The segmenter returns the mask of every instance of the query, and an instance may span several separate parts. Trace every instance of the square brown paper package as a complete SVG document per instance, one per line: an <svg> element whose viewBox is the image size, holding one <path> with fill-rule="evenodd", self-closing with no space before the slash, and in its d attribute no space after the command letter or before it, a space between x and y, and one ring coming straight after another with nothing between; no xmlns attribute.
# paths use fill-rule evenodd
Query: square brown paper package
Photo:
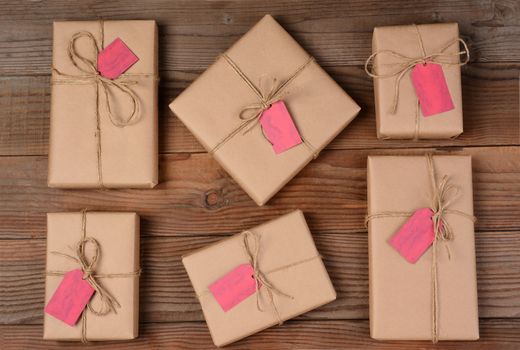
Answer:
<svg viewBox="0 0 520 350"><path fill-rule="evenodd" d="M92 275L96 282L117 301L120 307L116 307L117 314L112 311L103 316L94 315L90 310L85 309L84 314L74 328L44 312L44 339L86 341L115 340L132 339L138 337L139 301L140 243L139 236L139 217L136 213L114 212L75 212L73 213L47 213L47 255L45 293L45 304L46 306L62 279L64 273L81 267L80 263L71 258L77 258L76 248L83 237L96 240L99 245L98 259L93 267ZM85 244L85 257L90 264L95 253L95 247L91 240ZM97 291L89 302L96 311L103 307Z"/></svg>
<svg viewBox="0 0 520 350"><path fill-rule="evenodd" d="M201 249L183 257L183 262L195 291L199 299L211 335L216 346L223 346L302 314L336 299L336 294L320 256L316 248L302 212L298 210L281 217ZM256 260L261 277L257 291L225 313L209 290L209 286L240 265L249 263L253 264L251 255ZM261 298L259 302L263 312L257 306L257 297ZM249 254L246 248L246 241L250 245ZM259 254L254 254L257 246ZM272 302L269 301L272 292ZM266 285L270 286L268 291Z"/></svg>
<svg viewBox="0 0 520 350"><path fill-rule="evenodd" d="M368 211L369 251L370 321L371 338L383 340L460 340L475 340L479 338L478 310L475 251L471 156L445 155L439 156L374 156L368 157ZM406 260L387 242L405 222L410 213L420 208L435 208L432 199L433 192L432 171L435 175L437 185L441 190L445 209L444 218L452 233L451 239L444 241L439 237L414 265ZM432 270L435 265L437 269L436 275ZM436 278L437 288L432 285Z"/></svg>
<svg viewBox="0 0 520 350"><path fill-rule="evenodd" d="M463 118L460 65L465 64L469 58L469 54L465 46L466 61L460 64L461 56L465 53L459 49L459 31L457 23L443 23L441 24L409 25L378 27L374 28L372 46L373 53L367 64L373 59L373 73L380 75L391 75L387 77L374 78L374 87L377 133L377 137L381 139L441 139L454 138L463 132ZM410 75L410 71L405 72L399 81L399 74L407 68L407 64L424 57L441 65L454 106L453 110L425 117L422 114Z"/></svg>
<svg viewBox="0 0 520 350"><path fill-rule="evenodd" d="M241 38L189 87L169 105L172 110L205 148L249 195L259 205L263 205L289 181L327 145L358 113L360 108L341 88L298 44L270 15L266 16ZM257 123L263 109L277 100L284 101L303 142L277 155ZM277 95L269 97L274 90L267 88L271 79L273 87L280 86L291 80ZM260 114L248 120L241 112L256 112Z"/></svg>
<svg viewBox="0 0 520 350"><path fill-rule="evenodd" d="M95 188L99 187L122 188L152 188L158 183L157 89L158 82L157 46L157 27L155 21L139 20L135 21L80 21L54 22L52 87L50 127L48 183L49 187L66 188ZM97 74L96 45L100 51L116 39L120 38L137 57L138 61L116 80L110 80Z"/></svg>

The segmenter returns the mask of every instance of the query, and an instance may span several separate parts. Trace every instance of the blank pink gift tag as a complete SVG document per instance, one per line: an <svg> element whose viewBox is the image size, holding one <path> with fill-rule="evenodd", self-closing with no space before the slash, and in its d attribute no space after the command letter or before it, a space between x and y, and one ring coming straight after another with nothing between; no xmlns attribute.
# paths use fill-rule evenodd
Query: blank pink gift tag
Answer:
<svg viewBox="0 0 520 350"><path fill-rule="evenodd" d="M65 274L61 282L45 308L44 311L48 314L62 321L71 326L74 326L88 303L94 292L93 288L87 281L83 279L83 272L79 269L75 269Z"/></svg>
<svg viewBox="0 0 520 350"><path fill-rule="evenodd" d="M418 98L422 113L425 117L445 112L454 109L454 105L451 97L441 65L433 63L428 63L424 64L416 64L411 73L412 82Z"/></svg>
<svg viewBox="0 0 520 350"><path fill-rule="evenodd" d="M242 264L237 267L209 286L209 289L219 304L222 308L224 312L226 312L256 292L256 285L254 277L253 279L254 269L250 264Z"/></svg>
<svg viewBox="0 0 520 350"><path fill-rule="evenodd" d="M434 231L432 217L434 212L429 208L422 208L417 210L393 236L389 240L390 245L396 249L408 262L415 263L420 258L433 242L434 238Z"/></svg>
<svg viewBox="0 0 520 350"><path fill-rule="evenodd" d="M276 154L282 153L292 147L301 143L302 141L298 131L283 101L274 102L269 109L265 110L260 118L260 122L265 135L271 143Z"/></svg>
<svg viewBox="0 0 520 350"><path fill-rule="evenodd" d="M114 39L114 41L98 54L97 67L102 76L112 79L116 79L140 59L125 45L125 44L120 38Z"/></svg>

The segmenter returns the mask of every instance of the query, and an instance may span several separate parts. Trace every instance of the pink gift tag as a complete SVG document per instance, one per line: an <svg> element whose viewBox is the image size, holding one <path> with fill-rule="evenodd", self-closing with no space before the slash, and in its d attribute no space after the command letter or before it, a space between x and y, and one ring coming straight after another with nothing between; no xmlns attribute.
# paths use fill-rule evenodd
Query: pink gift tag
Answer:
<svg viewBox="0 0 520 350"><path fill-rule="evenodd" d="M434 238L434 231L432 217L434 212L429 208L422 208L417 210L393 236L389 240L390 245L396 249L408 262L415 263L420 258L433 242Z"/></svg>
<svg viewBox="0 0 520 350"><path fill-rule="evenodd" d="M260 118L260 122L266 136L271 143L276 154L282 153L292 147L301 143L302 141L298 131L283 101L274 102L269 109L265 110Z"/></svg>
<svg viewBox="0 0 520 350"><path fill-rule="evenodd" d="M254 268L249 264L242 264L237 267L209 286L209 289L219 304L222 308L224 312L226 312L256 292L256 285L254 277Z"/></svg>
<svg viewBox="0 0 520 350"><path fill-rule="evenodd" d="M112 79L116 79L140 59L125 45L125 44L120 38L114 39L114 41L98 54L97 67L102 76Z"/></svg>
<svg viewBox="0 0 520 350"><path fill-rule="evenodd" d="M451 97L441 65L433 63L427 63L425 64L418 64L412 69L411 76L414 87L418 98L422 113L425 116L429 116L445 112L454 109L454 105Z"/></svg>
<svg viewBox="0 0 520 350"><path fill-rule="evenodd" d="M47 312L46 313L62 321L71 326L74 326L88 303L94 292L93 288L87 281L83 279L83 272L79 269L75 269L65 274L61 282L43 311Z"/></svg>

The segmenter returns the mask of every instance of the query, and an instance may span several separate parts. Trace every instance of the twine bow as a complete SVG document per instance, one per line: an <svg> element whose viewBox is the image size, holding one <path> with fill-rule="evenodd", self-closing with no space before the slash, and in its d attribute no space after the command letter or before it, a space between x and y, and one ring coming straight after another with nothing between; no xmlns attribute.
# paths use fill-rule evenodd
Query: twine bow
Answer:
<svg viewBox="0 0 520 350"><path fill-rule="evenodd" d="M112 80L101 75L97 68L97 59L99 52L98 44L92 33L85 31L81 31L74 34L71 39L68 46L68 56L70 60L77 69L84 74L74 75L64 73L55 68L52 70L63 79L54 79L53 83L71 84L94 83L96 87L96 94L99 95L99 90L103 92L106 111L112 124L120 128L134 124L138 121L140 109L140 103L137 95L128 87L137 84L137 81L122 77ZM109 95L109 88L117 89L131 99L132 107L130 115L125 118L115 115L112 111ZM90 41L95 59L93 60L82 55L76 50L76 41L83 37ZM96 109L99 118L100 109L99 96L96 99Z"/></svg>
<svg viewBox="0 0 520 350"><path fill-rule="evenodd" d="M260 236L256 233L249 231L245 231L243 235L243 242L245 251L249 258L250 263L254 270L253 277L255 281L256 299L257 309L262 312L265 311L261 305L261 287L263 286L267 292L268 300L276 316L279 326L283 323L281 316L274 300L274 293L292 300L294 297L283 292L276 287L269 281L264 273L260 269L258 263L258 259L260 244ZM253 238L253 247L250 242L250 238Z"/></svg>
<svg viewBox="0 0 520 350"><path fill-rule="evenodd" d="M418 64L425 64L431 62L451 66L461 66L467 64L470 59L469 50L467 45L463 39L457 38L449 42L443 47L439 51L427 54L417 25L413 25L416 31L422 54L420 57L412 57L405 55L393 50L379 50L371 54L365 62L365 71L371 78L385 78L396 77L394 85L394 94L390 114L396 114L399 96L399 89L402 78L412 69ZM373 62L377 56L384 54L392 56L402 61L396 69L386 74L376 74ZM462 43L464 50L453 53L446 53L446 50L456 43ZM444 59L464 55L466 56L463 62L459 61L455 63Z"/></svg>
<svg viewBox="0 0 520 350"><path fill-rule="evenodd" d="M459 193L459 188L449 183L449 177L445 174L439 183L437 183L435 170L433 162L433 156L429 153L426 157L431 187L431 199L430 208L433 213L432 219L434 232L434 238L432 248L431 280L432 286L432 301L431 305L432 323L432 342L437 344L439 335L438 326L439 303L438 300L438 280L437 247L439 241L444 242L449 259L451 259L451 253L447 244L454 236L452 229L446 219L446 214L452 214L462 216L474 222L477 220L474 216L458 210L448 208L455 200ZM387 211L367 215L365 218L365 225L367 226L369 221L373 219L392 217L410 217L414 212Z"/></svg>
<svg viewBox="0 0 520 350"><path fill-rule="evenodd" d="M111 312L117 313L116 308L120 308L120 305L114 297L96 280L95 270L96 264L101 255L100 246L96 239L89 237L85 237L77 243L75 251L76 256L71 255L59 252L51 252L52 254L65 257L78 263L83 273L83 279L87 281L92 287L100 298L101 306L99 309L94 308L91 300L87 305L89 311L98 316L104 316ZM85 248L88 243L93 244L94 252L92 258L88 259L85 254Z"/></svg>
<svg viewBox="0 0 520 350"><path fill-rule="evenodd" d="M437 184L434 177L434 172L430 170L430 175L432 182L432 189L434 189L430 208L434 214L433 214L432 219L436 240L447 242L453 238L453 232L446 219L446 214L452 213L463 216L468 216L471 220L474 217L466 214L466 213L451 209L448 208L458 196L459 192L458 188L448 182L448 176L443 176L442 180ZM429 168L433 169L432 158L428 156L428 164ZM448 250L448 256L450 255Z"/></svg>
<svg viewBox="0 0 520 350"><path fill-rule="evenodd" d="M269 79L270 88L266 89L264 85L264 81L260 81L259 88L254 87L257 91L259 98L259 102L244 106L239 113L239 117L246 125L243 133L245 134L254 128L259 122L260 118L264 111L270 108L275 103L281 100L283 88L287 83L279 83L276 78L272 77ZM264 133L264 137L267 138Z"/></svg>
<svg viewBox="0 0 520 350"><path fill-rule="evenodd" d="M258 102L243 107L240 111L238 115L241 122L234 130L215 145L210 151L211 154L215 153L220 147L241 131L246 134L257 126L264 111L271 107L274 103L278 102L286 91L287 86L309 65L314 61L314 57L309 57L306 62L299 67L287 80L280 82L275 78L271 78L271 87L266 91L260 83L260 89L254 84L238 66L226 53L220 55L230 66L239 77L245 82L258 98ZM313 158L317 158L319 152L300 134L303 143L309 150L313 154ZM267 137L262 129L263 136L267 141L271 142Z"/></svg>
<svg viewBox="0 0 520 350"><path fill-rule="evenodd" d="M76 244L75 251L75 256L60 252L52 251L51 254L64 257L77 263L80 267L83 273L83 279L87 281L95 291L95 294L100 297L101 305L98 309L93 306L93 298L88 302L87 307L82 314L82 328L81 341L87 343L87 310L98 316L104 316L112 312L117 313L117 308L121 307L117 300L110 293L107 289L103 287L97 279L100 278L113 278L136 277L140 276L141 270L128 273L124 273L102 274L96 273L96 264L101 258L101 248L99 243L95 238L86 236L86 210L82 210L82 239ZM94 251L93 255L90 259L86 256L85 249L88 243L92 244ZM47 271L45 275L52 276L63 276L67 271Z"/></svg>

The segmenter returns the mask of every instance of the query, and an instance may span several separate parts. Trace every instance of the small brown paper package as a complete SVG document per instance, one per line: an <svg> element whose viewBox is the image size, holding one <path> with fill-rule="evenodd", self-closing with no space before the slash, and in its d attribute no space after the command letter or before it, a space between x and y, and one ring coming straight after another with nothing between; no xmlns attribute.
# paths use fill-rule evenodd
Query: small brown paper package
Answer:
<svg viewBox="0 0 520 350"><path fill-rule="evenodd" d="M149 20L132 21L84 21L54 22L52 89L50 127L48 180L49 187L66 188L153 188L158 182L157 79L158 72L157 57L158 51L156 22ZM119 37L138 58L137 62L119 77L113 80L101 76L97 70L97 51L101 51Z"/></svg>
<svg viewBox="0 0 520 350"><path fill-rule="evenodd" d="M474 230L471 156L456 155L428 156L368 156L368 215L369 247L370 329L372 338L383 340L474 340L479 339L478 310ZM425 252L415 263L409 263L388 241L403 225L414 211L420 208L430 208L435 214L433 218L441 223L431 246Z"/></svg>
<svg viewBox="0 0 520 350"><path fill-rule="evenodd" d="M223 54L188 88L169 105L172 110L206 149L248 194L259 205L263 205L300 171L308 163L341 131L347 126L361 109L324 70L299 45L269 14L265 17ZM258 124L263 112L272 104L280 100L284 101L303 142L279 154L275 154L273 147Z"/></svg>
<svg viewBox="0 0 520 350"><path fill-rule="evenodd" d="M320 256L316 248L302 212L297 210L279 218L206 247L183 257L183 262L202 307L209 330L216 346L223 346L295 317L336 299L336 294ZM242 264L250 264L258 267L246 276L253 285L253 293L229 310L225 312L209 289L211 285ZM229 291L237 286L229 285ZM254 288L256 280L258 288Z"/></svg>
<svg viewBox="0 0 520 350"><path fill-rule="evenodd" d="M441 139L454 138L463 132L463 118L461 84L461 65L466 64L469 59L469 52L465 44L459 37L458 23L436 24L391 26L374 28L372 46L373 54L367 61L366 70L374 79L375 106L376 114L377 135L379 139ZM411 72L414 66L426 62L433 62L441 65L454 108L449 111L425 117L422 113L414 87L412 83ZM460 42L465 47L464 51L459 48ZM372 70L367 69L372 62Z"/></svg>
<svg viewBox="0 0 520 350"><path fill-rule="evenodd" d="M46 306L62 280L65 273L79 268L86 274L90 268L90 276L100 287L101 291L96 291L88 306L95 310L85 309L75 326L70 326L44 312L44 339L76 341L91 341L132 339L138 337L139 301L140 248L139 231L139 217L136 213L114 212L83 212L47 214L47 253L45 299ZM115 308L104 315L97 315L93 312L108 306L100 296L100 292L113 299L112 304ZM82 255L77 250L80 243L84 243ZM83 256L86 266L81 265L78 254Z"/></svg>

